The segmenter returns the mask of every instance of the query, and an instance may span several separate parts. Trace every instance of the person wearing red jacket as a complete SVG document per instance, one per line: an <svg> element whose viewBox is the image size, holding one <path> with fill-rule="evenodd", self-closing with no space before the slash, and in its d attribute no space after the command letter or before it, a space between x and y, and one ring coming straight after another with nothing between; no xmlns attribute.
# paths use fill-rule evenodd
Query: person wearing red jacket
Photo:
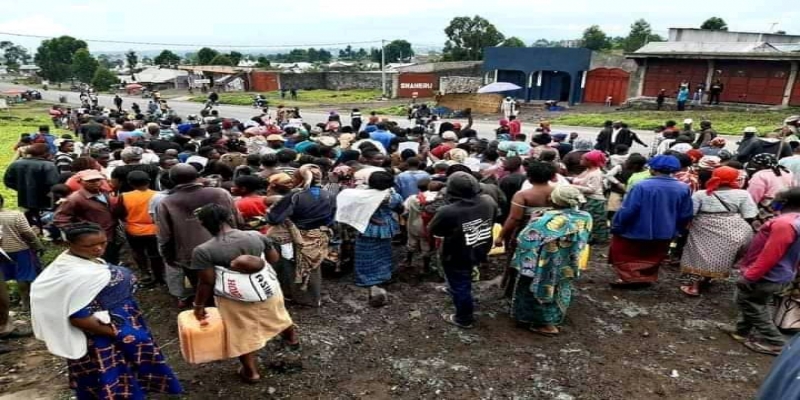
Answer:
<svg viewBox="0 0 800 400"><path fill-rule="evenodd" d="M793 188L779 194L775 199L781 206L781 215L769 221L762 226L752 241L745 256L740 263L741 277L737 283L736 300L740 315L735 329L729 332L730 336L752 350L761 353L775 355L779 353L785 342L784 338L773 322L768 306L774 297L784 291L794 280L800 263L800 188ZM753 330L760 338L749 337Z"/></svg>

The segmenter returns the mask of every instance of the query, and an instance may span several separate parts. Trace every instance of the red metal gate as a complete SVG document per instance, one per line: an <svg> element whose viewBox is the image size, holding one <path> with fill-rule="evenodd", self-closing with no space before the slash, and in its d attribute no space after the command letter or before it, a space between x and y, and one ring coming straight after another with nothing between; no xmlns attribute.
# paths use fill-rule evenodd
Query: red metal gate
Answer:
<svg viewBox="0 0 800 400"><path fill-rule="evenodd" d="M250 90L258 92L269 92L276 91L280 89L278 74L274 72L258 71L254 71L251 75L251 81Z"/></svg>
<svg viewBox="0 0 800 400"><path fill-rule="evenodd" d="M790 71L790 64L786 62L754 61L718 61L715 67L715 79L719 78L725 86L720 101L779 105L782 103L784 93Z"/></svg>
<svg viewBox="0 0 800 400"><path fill-rule="evenodd" d="M643 95L656 97L661 89L665 89L668 96L674 97L681 83L685 81L690 83L693 89L697 84L705 82L708 69L708 63L704 60L670 60L648 59L648 63L644 85Z"/></svg>
<svg viewBox="0 0 800 400"><path fill-rule="evenodd" d="M612 96L612 104L616 105L620 104L626 100L628 91L630 74L622 69L597 68L588 72L585 85L583 103L605 103L608 96Z"/></svg>
<svg viewBox="0 0 800 400"><path fill-rule="evenodd" d="M789 105L794 106L800 106L800 79L796 79L792 93L790 98Z"/></svg>

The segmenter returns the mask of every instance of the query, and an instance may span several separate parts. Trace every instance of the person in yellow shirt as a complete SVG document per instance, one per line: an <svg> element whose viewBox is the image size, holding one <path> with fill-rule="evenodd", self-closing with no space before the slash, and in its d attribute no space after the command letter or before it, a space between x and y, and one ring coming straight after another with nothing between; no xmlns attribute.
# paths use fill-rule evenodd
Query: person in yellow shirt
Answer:
<svg viewBox="0 0 800 400"><path fill-rule="evenodd" d="M140 171L131 171L127 177L127 182L134 190L120 194L116 209L116 216L124 225L127 240L130 246L134 260L145 277L138 283L145 287L151 287L156 285L165 284L165 269L163 260L158 250L157 233L157 228L148 211L148 207L151 200L157 192L149 188L150 178L146 172Z"/></svg>

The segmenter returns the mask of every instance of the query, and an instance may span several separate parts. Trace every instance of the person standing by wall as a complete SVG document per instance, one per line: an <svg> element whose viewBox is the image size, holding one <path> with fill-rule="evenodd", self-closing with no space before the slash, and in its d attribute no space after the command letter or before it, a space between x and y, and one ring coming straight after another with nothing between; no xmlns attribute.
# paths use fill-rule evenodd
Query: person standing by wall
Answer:
<svg viewBox="0 0 800 400"><path fill-rule="evenodd" d="M709 92L709 105L713 104L718 105L720 104L720 100L721 94L724 90L724 85L720 79L716 79L710 87Z"/></svg>
<svg viewBox="0 0 800 400"><path fill-rule="evenodd" d="M690 95L689 88L682 85L678 91L676 100L677 104L677 111L685 111L685 107Z"/></svg>

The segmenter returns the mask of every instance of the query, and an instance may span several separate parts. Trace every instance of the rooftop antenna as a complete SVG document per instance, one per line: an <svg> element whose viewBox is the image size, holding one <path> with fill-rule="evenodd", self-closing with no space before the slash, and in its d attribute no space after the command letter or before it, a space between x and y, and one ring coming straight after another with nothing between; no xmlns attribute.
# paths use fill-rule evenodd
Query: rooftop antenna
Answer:
<svg viewBox="0 0 800 400"><path fill-rule="evenodd" d="M770 27L768 31L769 33L773 33L775 32L774 28L778 25L779 25L779 22L773 22Z"/></svg>

